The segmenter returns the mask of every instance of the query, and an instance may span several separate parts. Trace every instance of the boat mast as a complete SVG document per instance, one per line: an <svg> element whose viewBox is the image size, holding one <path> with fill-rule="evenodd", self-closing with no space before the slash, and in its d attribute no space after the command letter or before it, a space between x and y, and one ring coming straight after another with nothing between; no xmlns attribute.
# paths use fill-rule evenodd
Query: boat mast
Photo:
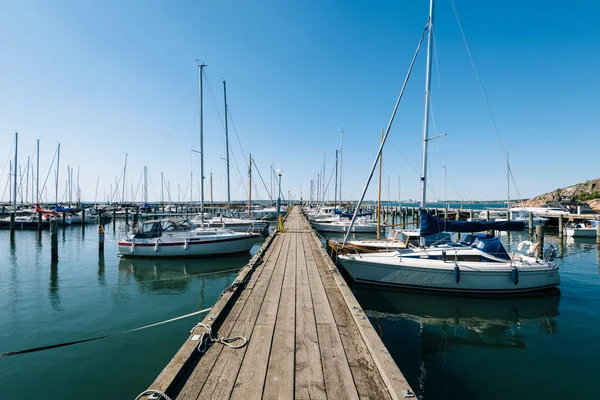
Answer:
<svg viewBox="0 0 600 400"><path fill-rule="evenodd" d="M200 182L201 202L200 206L201 218L201 223L204 227L204 166L203 159L204 155L203 148L203 78L203 69L207 65L203 63L198 65L199 89L200 123L200 146L201 168L201 178Z"/></svg>
<svg viewBox="0 0 600 400"><path fill-rule="evenodd" d="M11 202L13 198L12 189L13 185L12 182L13 173L12 164L12 160L9 160L9 186L8 184L9 192L9 203Z"/></svg>
<svg viewBox="0 0 600 400"><path fill-rule="evenodd" d="M18 151L18 132L15 132L15 147L14 168L14 172L13 193L13 213L16 213L17 207L16 209L17 199L17 173L18 167L17 169Z"/></svg>
<svg viewBox="0 0 600 400"><path fill-rule="evenodd" d="M55 197L55 202L57 206L58 204L58 200L59 180L59 174L60 154L60 143L58 143L57 154L57 160L56 175L55 192L56 190Z"/></svg>
<svg viewBox="0 0 600 400"><path fill-rule="evenodd" d="M249 172L249 193L248 212L248 217L250 220L251 216L251 210L252 190L252 157L250 152L249 159L249 169L248 174Z"/></svg>
<svg viewBox="0 0 600 400"><path fill-rule="evenodd" d="M431 65L432 65L431 51L432 47L434 22L434 0L430 0L430 9L428 22L427 26L428 32L427 55L426 68L425 97L423 132L423 146L422 153L421 178L421 196L420 209L424 210L426 206L426 185L427 163L428 134L429 126L430 102Z"/></svg>
<svg viewBox="0 0 600 400"><path fill-rule="evenodd" d="M144 166L144 207L146 207L148 201L147 194L147 166Z"/></svg>
<svg viewBox="0 0 600 400"><path fill-rule="evenodd" d="M398 205L401 206L401 178L399 174L398 177Z"/></svg>
<svg viewBox="0 0 600 400"><path fill-rule="evenodd" d="M122 201L125 202L125 193L126 177L127 161L128 155L126 152L124 168L123 173L123 178L122 197Z"/></svg>
<svg viewBox="0 0 600 400"><path fill-rule="evenodd" d="M335 171L335 176L334 203L334 209L338 210L337 209L337 195L338 175L338 150L336 150L336 154Z"/></svg>
<svg viewBox="0 0 600 400"><path fill-rule="evenodd" d="M79 177L80 175L80 166L78 166L77 183L77 196L78 204L81 204L81 193Z"/></svg>
<svg viewBox="0 0 600 400"><path fill-rule="evenodd" d="M340 172L339 185L339 189L340 209L342 205L342 182L343 152L343 136L344 132L342 128L341 134L340 149Z"/></svg>
<svg viewBox="0 0 600 400"><path fill-rule="evenodd" d="M506 156L507 176L507 219L510 220L510 174L509 159L509 155L507 151Z"/></svg>
<svg viewBox="0 0 600 400"><path fill-rule="evenodd" d="M39 138L37 141L37 153L36 170L37 168L36 177L36 203L39 204L39 194L40 196L39 189Z"/></svg>
<svg viewBox="0 0 600 400"><path fill-rule="evenodd" d="M28 200L29 190L29 179L30 161L30 156L28 156L26 170L26 174L25 172L26 177L26 181L25 202L29 201Z"/></svg>
<svg viewBox="0 0 600 400"><path fill-rule="evenodd" d="M227 81L223 80L224 94L225 119L225 128L226 150L226 159L227 181L227 208L229 212L231 210L230 187L230 166L229 153L228 130L228 111L226 91L226 82ZM212 205L212 200L211 203Z"/></svg>
<svg viewBox="0 0 600 400"><path fill-rule="evenodd" d="M383 155L381 152L379 155L379 168L378 187L378 191L377 214L377 232L376 237L378 241L380 239L381 219L381 191L382 169L382 159ZM383 142L384 135L384 131L382 130L381 142Z"/></svg>

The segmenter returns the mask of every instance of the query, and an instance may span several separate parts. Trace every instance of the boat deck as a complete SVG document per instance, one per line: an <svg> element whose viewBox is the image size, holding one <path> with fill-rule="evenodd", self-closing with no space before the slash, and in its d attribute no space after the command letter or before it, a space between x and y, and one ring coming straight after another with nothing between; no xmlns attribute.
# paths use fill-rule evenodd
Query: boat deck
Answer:
<svg viewBox="0 0 600 400"><path fill-rule="evenodd" d="M220 337L243 336L249 340L246 346L236 350L215 342L202 356L197 350L197 337L205 328L196 329L150 388L164 392L172 398L184 399L227 398L257 399L261 398L304 399L352 399L363 398L382 399L414 397L410 387L357 302L344 280L331 261L297 206L290 213L284 224L284 232L272 235L260 251L240 273L233 290L225 291L203 322L211 325Z"/></svg>

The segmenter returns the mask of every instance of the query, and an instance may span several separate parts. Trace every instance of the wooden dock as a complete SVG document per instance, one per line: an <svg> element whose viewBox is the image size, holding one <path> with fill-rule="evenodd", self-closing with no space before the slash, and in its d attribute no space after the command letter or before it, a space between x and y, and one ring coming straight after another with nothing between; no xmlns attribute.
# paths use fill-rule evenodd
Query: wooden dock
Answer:
<svg viewBox="0 0 600 400"><path fill-rule="evenodd" d="M347 285L299 209L295 207L284 222L284 232L271 235L258 253L240 272L230 291L226 290L204 320L219 337L243 336L249 340L245 347L234 349L217 342L212 344L203 355L198 351L199 337L206 329L201 327L194 329L182 347L150 387L175 399L216 399L227 398L250 399L309 399L400 399L414 397L412 390L382 342Z"/></svg>

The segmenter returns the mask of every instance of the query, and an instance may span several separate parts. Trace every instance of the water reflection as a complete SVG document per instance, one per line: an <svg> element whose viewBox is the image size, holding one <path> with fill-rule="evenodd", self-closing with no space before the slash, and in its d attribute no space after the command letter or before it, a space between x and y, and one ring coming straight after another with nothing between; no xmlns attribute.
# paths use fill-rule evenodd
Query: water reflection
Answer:
<svg viewBox="0 0 600 400"><path fill-rule="evenodd" d="M15 265L16 263L16 244L15 235L14 231L11 231L9 236L10 244L9 249L10 247L10 260L11 264Z"/></svg>
<svg viewBox="0 0 600 400"><path fill-rule="evenodd" d="M141 291L185 292L193 279L201 279L203 283L207 281L213 281L234 276L249 260L249 256L241 256L216 259L187 260L183 259L145 259L119 258L119 273L124 276L133 276L138 282ZM223 290L227 284L223 282Z"/></svg>
<svg viewBox="0 0 600 400"><path fill-rule="evenodd" d="M59 293L59 285L58 287L59 282L58 273L58 260L51 260L50 271L49 290L48 290L50 301L52 307L55 311L59 311L61 308L61 303Z"/></svg>
<svg viewBox="0 0 600 400"><path fill-rule="evenodd" d="M388 289L359 286L355 288L357 298L368 316L378 319L410 321L435 328L424 334L423 340L437 342L441 335L450 336L445 338L450 346L470 346L486 348L505 348L510 347L525 348L525 338L521 328L525 325L536 324L540 333L553 334L556 330L556 319L561 295L558 289L544 294L530 297L508 298L482 298L455 296L444 296L432 294L400 291ZM424 343L432 346L431 350L436 347L433 343ZM382 338L386 340L384 331Z"/></svg>
<svg viewBox="0 0 600 400"><path fill-rule="evenodd" d="M106 282L105 275L105 262L104 251L99 251L98 254L98 281L101 286L105 286Z"/></svg>
<svg viewBox="0 0 600 400"><path fill-rule="evenodd" d="M542 335L551 335L556 332L558 312L561 295L558 289L537 296L514 298L483 298L440 295L416 292L411 292L362 285L354 287L356 297L382 338L386 346L415 390L418 398L449 398L453 396L446 393L455 383L451 377L456 375L455 368L464 361L461 357L482 357L483 352L502 350L520 351L525 349L532 340L538 341ZM490 353L485 358L492 358Z"/></svg>

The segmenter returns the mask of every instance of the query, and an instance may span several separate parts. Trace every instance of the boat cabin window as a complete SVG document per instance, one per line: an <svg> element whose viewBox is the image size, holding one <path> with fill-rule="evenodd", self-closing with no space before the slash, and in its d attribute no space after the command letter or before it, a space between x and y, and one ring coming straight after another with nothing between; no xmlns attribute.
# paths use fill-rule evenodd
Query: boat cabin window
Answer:
<svg viewBox="0 0 600 400"><path fill-rule="evenodd" d="M196 236L209 236L214 235L217 233L213 231L198 231L200 232L196 232Z"/></svg>
<svg viewBox="0 0 600 400"><path fill-rule="evenodd" d="M149 222L141 225L140 230L133 236L136 238L155 238L160 237L162 233L162 229L159 222Z"/></svg>
<svg viewBox="0 0 600 400"><path fill-rule="evenodd" d="M480 257L479 255L473 254L447 254L446 257L446 261L460 261L471 262L488 261L492 261L494 260L487 259L484 257ZM444 258L441 256L437 257L441 260Z"/></svg>

